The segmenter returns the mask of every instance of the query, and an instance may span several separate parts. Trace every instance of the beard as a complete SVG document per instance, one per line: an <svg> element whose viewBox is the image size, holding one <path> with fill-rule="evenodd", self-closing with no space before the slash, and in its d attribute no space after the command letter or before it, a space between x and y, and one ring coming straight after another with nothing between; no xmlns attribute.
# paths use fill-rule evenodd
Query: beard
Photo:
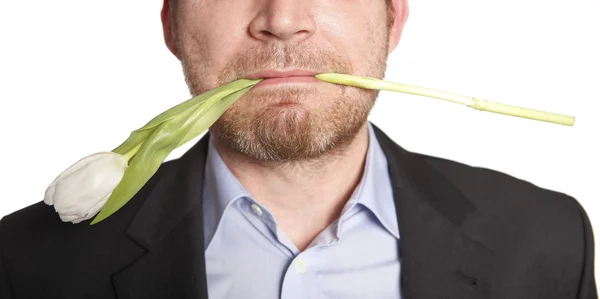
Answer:
<svg viewBox="0 0 600 299"><path fill-rule="evenodd" d="M341 85L330 85L324 82L301 85L288 85L282 88L275 85L250 90L234 103L209 129L211 136L221 145L257 161L282 163L297 162L341 154L365 125L379 93L379 90L370 90ZM248 49L244 54L233 58L222 70L214 83L218 86L242 78L250 73L269 68L284 69L293 68L311 70L318 73L327 72L354 74L352 63L334 52L327 52L314 47L276 43ZM186 45L179 42L181 59L186 82L193 96L207 90L206 74L209 63L204 45L196 44L186 51ZM372 35L366 40L372 45L380 45L371 48L361 63L364 67L365 76L382 78L386 68L388 32L381 30L387 32L378 36Z"/></svg>
<svg viewBox="0 0 600 299"><path fill-rule="evenodd" d="M318 158L325 154L334 155L342 152L343 148L353 140L366 121L374 103L374 99L359 101L354 97L348 96L349 92L341 92L339 97L331 98L323 98L320 102L328 102L325 109L309 109L298 103L308 96L319 97L313 93L308 93L302 88L286 88L285 90L270 92L270 97L283 100L254 113L250 113L232 106L210 129L211 134L222 144L255 160L274 162L296 162Z"/></svg>

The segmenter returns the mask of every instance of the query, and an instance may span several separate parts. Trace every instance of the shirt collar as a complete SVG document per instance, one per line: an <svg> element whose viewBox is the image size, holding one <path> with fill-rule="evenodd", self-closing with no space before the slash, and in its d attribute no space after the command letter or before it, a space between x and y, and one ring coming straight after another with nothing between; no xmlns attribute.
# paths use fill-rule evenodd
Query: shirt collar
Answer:
<svg viewBox="0 0 600 299"><path fill-rule="evenodd" d="M386 229L391 234L399 240L399 232L397 223L397 219L391 181L389 176L387 159L378 141L371 123L368 123L369 138L369 142L364 171L362 180L355 193L350 200L356 200L357 204L361 204L370 210Z"/></svg>
<svg viewBox="0 0 600 299"><path fill-rule="evenodd" d="M214 147L211 136L209 136L209 142L205 168L203 188L203 209L204 241L206 250L216 232L223 215L228 207L237 200L244 197L251 198L250 194L229 169L224 162L216 148Z"/></svg>
<svg viewBox="0 0 600 299"><path fill-rule="evenodd" d="M387 160L380 146L370 122L368 122L369 143L363 176L359 185L355 190L350 200L362 205L369 209L388 231L398 239L399 234L392 189L387 167ZM204 195L204 208L205 244L207 244L215 233L223 214L229 205L238 199L246 197L251 199L251 196L225 164L209 137L209 142L205 172Z"/></svg>

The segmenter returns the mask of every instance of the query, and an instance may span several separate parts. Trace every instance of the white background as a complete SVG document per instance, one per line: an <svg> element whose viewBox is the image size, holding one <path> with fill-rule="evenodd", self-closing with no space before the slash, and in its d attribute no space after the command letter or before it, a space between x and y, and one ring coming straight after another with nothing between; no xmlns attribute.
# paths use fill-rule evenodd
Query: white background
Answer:
<svg viewBox="0 0 600 299"><path fill-rule="evenodd" d="M600 173L600 131L598 86L600 81L600 0L411 0L411 13L399 46L388 59L387 79L530 108L576 116L575 126L571 127L484 112L440 100L388 92L381 93L370 119L399 144L409 150L504 172L542 187L568 194L578 199L587 211L595 230L600 232ZM64 169L86 155L100 151L109 151L126 139L131 131L142 126L154 116L189 97L179 63L164 46L159 16L162 0L48 1L0 1L0 143L0 217L40 201L48 184ZM199 139L195 139L169 155L169 160L179 156Z"/></svg>

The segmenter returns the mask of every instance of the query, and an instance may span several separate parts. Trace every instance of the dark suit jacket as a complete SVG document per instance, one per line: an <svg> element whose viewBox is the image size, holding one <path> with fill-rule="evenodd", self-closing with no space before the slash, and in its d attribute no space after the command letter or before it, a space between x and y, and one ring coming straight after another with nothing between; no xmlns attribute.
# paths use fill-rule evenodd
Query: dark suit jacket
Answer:
<svg viewBox="0 0 600 299"><path fill-rule="evenodd" d="M594 276L594 244L591 226L585 212L575 199L565 194L543 189L525 181L488 169L473 167L452 161L406 151L375 126L376 135L388 160L401 239L397 247L402 260L401 288L404 299L450 298L455 299L483 298L506 299L597 298ZM208 136L206 135L179 159L163 163L159 170L128 204L103 222L90 227L91 220L76 224L62 222L52 207L40 202L4 217L0 222L0 299L43 298L47 299L116 298L124 299L177 298L207 298L202 219L202 186Z"/></svg>

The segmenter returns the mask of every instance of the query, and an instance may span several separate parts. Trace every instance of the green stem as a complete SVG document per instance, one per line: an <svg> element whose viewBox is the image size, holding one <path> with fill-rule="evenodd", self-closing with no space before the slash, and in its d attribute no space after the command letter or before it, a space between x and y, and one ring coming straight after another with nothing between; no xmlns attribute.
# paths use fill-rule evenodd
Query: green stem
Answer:
<svg viewBox="0 0 600 299"><path fill-rule="evenodd" d="M369 77L351 75L335 73L322 73L314 76L318 79L330 83L353 86L368 89L384 90L411 94L435 98L465 105L478 110L543 121L570 126L574 124L575 118L571 116L531 109L499 103L487 100L482 100L433 89L381 80Z"/></svg>
<svg viewBox="0 0 600 299"><path fill-rule="evenodd" d="M416 86L393 82L381 80L369 77L358 76L335 73L323 73L315 75L316 78L323 81L331 83L353 86L368 89L384 90L418 95L435 98L466 105L470 105L474 103L472 98L437 90Z"/></svg>

